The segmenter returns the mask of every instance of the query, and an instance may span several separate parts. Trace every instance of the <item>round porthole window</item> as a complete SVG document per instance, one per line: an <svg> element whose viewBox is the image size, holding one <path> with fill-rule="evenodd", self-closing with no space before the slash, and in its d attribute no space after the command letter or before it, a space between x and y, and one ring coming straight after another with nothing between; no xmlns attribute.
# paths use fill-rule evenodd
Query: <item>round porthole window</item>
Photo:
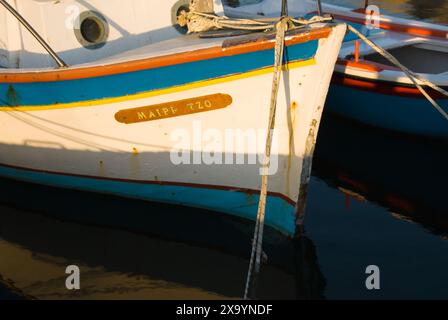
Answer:
<svg viewBox="0 0 448 320"><path fill-rule="evenodd" d="M93 11L87 11L80 14L79 19L78 28L75 28L75 34L77 39L85 48L90 49L96 49L101 47L105 45L107 41L109 34L109 27L106 19L98 13Z"/></svg>
<svg viewBox="0 0 448 320"><path fill-rule="evenodd" d="M181 27L178 23L177 19L183 10L184 11L189 12L189 6L190 0L178 0L174 5L171 10L171 18L173 27L180 33L182 34L186 34L188 30L187 27Z"/></svg>

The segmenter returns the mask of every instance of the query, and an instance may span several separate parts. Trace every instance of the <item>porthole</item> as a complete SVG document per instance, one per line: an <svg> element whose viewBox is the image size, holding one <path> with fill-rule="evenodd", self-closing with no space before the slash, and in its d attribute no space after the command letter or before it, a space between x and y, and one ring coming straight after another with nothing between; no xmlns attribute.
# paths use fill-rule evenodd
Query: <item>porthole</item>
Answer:
<svg viewBox="0 0 448 320"><path fill-rule="evenodd" d="M109 27L107 21L103 16L96 12L92 11L86 11L81 13L79 17L79 22L77 28L75 28L75 34L77 39L82 46L88 49L97 49L105 45L107 41L109 34Z"/></svg>
<svg viewBox="0 0 448 320"><path fill-rule="evenodd" d="M188 12L189 10L189 5L190 1L188 0L180 0L176 2L172 8L171 13L171 18L173 27L180 33L182 34L186 34L188 30L188 28L186 27L182 27L178 24L177 19L183 10L184 11Z"/></svg>

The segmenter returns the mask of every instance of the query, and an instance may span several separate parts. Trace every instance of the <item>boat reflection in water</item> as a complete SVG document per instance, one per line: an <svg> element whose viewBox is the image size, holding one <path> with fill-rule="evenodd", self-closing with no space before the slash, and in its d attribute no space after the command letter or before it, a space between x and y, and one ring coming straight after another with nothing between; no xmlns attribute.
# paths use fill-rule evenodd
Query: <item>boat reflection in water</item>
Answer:
<svg viewBox="0 0 448 320"><path fill-rule="evenodd" d="M241 298L244 289L253 224L227 217L219 219L213 214L196 210L160 205L81 192L61 190L0 179L1 195L0 222L0 281L23 296L40 299L198 299ZM266 235L265 250L268 256L267 264L262 269L256 292L257 298L322 299L325 281L319 269L312 241L304 237L300 240L290 241L268 227ZM65 286L66 277L65 270L68 265L77 265L81 271L81 291L68 291Z"/></svg>
<svg viewBox="0 0 448 320"><path fill-rule="evenodd" d="M443 141L434 141L412 138L356 124L332 115L326 115L323 124L322 132L318 141L314 165L314 174L327 182L343 191L347 196L347 200L353 197L359 200L366 200L377 203L389 209L396 217L417 222L434 233L446 236L448 232L448 207L446 203L446 190L448 149Z"/></svg>

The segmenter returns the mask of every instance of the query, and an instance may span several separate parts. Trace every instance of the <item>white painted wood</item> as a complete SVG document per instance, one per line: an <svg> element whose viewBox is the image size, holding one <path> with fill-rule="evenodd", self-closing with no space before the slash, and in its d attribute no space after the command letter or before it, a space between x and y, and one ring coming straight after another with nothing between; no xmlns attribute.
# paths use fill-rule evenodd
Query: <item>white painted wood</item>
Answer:
<svg viewBox="0 0 448 320"><path fill-rule="evenodd" d="M204 86L196 85L156 96L123 97L119 99L93 102L93 106L65 108L44 108L40 110L0 110L0 164L74 176L86 176L100 179L167 182L181 184L205 185L235 189L260 190L260 165L263 155L270 106L272 73L257 72L248 77L243 76ZM224 39L202 39L195 35L183 35L172 26L171 8L178 1L116 0L30 0L18 2L18 10L69 65L71 69L93 66L99 66L154 57L160 57L213 47L221 47ZM289 69L283 72L278 99L276 130L272 155L275 170L269 180L269 190L294 202L298 200L301 189L307 183L301 178L310 171L309 163L317 136L323 108L337 57L346 29L344 24L333 26L329 38L319 40L314 64ZM0 18L0 41L3 54L0 61L8 67L0 73L29 72L43 73L53 71L53 61L32 37L11 16L2 14ZM219 93L230 95L233 103L227 108L154 121L125 125L115 120L115 114L121 110L170 102ZM93 50L83 48L76 38L69 16L75 12L75 17L80 12L93 9L103 15L110 25L110 36L105 46ZM240 164L207 163L204 158L200 163L179 165L173 162L171 155L179 141L174 140L181 130L191 144L183 146L186 151L203 157L210 151L224 154L243 155L246 160ZM218 199L207 204L192 198L189 204L229 212L233 209L254 205L251 195L247 193L247 201L224 204ZM81 182L68 187L132 197L137 197L131 188L120 190ZM228 132L256 133L255 145L248 138L240 145L235 141L208 140L202 135L208 132L225 138ZM160 199L156 193L144 197L156 201ZM289 232L295 216L287 216ZM249 163L247 157L259 156L256 163ZM285 203L285 212L292 215L290 206ZM163 201L170 202L169 195L164 194ZM52 184L51 179L38 182Z"/></svg>
<svg viewBox="0 0 448 320"><path fill-rule="evenodd" d="M162 1L148 0L64 0L57 1L49 0L37 0L15 1L9 0L10 4L16 8L60 56L70 65L74 65L98 60L131 49L177 37L181 34L173 27L172 18L172 8L179 0L166 0ZM0 66L10 68L34 68L54 66L54 63L47 53L28 32L25 28L19 25L15 18L0 6ZM81 13L90 10L96 11L102 14L109 24L110 33L107 43L104 47L96 49L86 49L80 44L75 35L73 22ZM215 0L214 4L218 13L222 14L223 8L220 0Z"/></svg>
<svg viewBox="0 0 448 320"><path fill-rule="evenodd" d="M23 112L19 111L0 112L0 163L40 170L117 179L152 180L258 189L260 184L259 164L227 165L174 165L170 159L170 152L175 144L172 140L172 134L181 128L192 136L195 122L201 125L203 131L209 129L224 135L227 130L266 130L268 121L272 74L265 74L256 76L160 96L112 103L100 106ZM329 39L320 39L315 65L292 69L283 73L279 94L277 120L278 144L272 153L279 158L278 172L270 178L269 190L283 195L295 201L299 195L303 160L312 156L306 144L315 142L323 108L335 62L346 28L344 24L334 27ZM118 123L114 118L115 113L120 110L207 95L217 93L231 94L233 100L232 105L225 109L155 121L129 125ZM202 141L196 145L192 145L189 151L200 152L207 149L209 143ZM252 146L245 144L236 153L248 155L253 154ZM226 152L235 151L224 145L217 150ZM263 145L259 145L257 150L263 151ZM264 136L258 140L264 141Z"/></svg>

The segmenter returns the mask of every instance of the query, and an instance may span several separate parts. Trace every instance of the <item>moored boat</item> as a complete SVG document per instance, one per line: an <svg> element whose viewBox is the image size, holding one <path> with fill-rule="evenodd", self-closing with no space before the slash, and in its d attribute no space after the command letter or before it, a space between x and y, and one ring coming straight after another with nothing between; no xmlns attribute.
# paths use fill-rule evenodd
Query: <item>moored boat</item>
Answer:
<svg viewBox="0 0 448 320"><path fill-rule="evenodd" d="M326 106L326 110L364 124L407 134L440 138L444 139L448 138L448 123L415 86L411 79L399 68L391 63L352 33L346 36L340 52ZM379 14L377 7L354 9L322 3L322 12L330 14L340 21L346 22L393 55L405 66L420 76L447 91L448 87L448 26ZM236 16L247 14L269 16L277 15L279 9L272 0L264 0L257 3L229 9L231 14ZM309 16L317 11L315 1L290 1L290 15ZM429 95L448 113L448 97L440 93L428 88Z"/></svg>
<svg viewBox="0 0 448 320"><path fill-rule="evenodd" d="M156 8L148 1L117 1L94 0L85 2L71 1L58 2L46 1L8 2L41 36L40 43L6 10L0 9L0 39L2 56L0 60L0 176L48 185L202 208L247 219L256 218L261 181L260 166L268 125L276 36L271 32L217 36L190 34L172 22L185 7L185 1L165 1ZM278 99L274 146L270 171L266 224L291 237L295 233L297 217L302 214L315 142L329 84L346 26L329 22L289 30L285 37L285 55ZM43 38L54 51L49 56L42 46Z"/></svg>
<svg viewBox="0 0 448 320"><path fill-rule="evenodd" d="M327 110L359 122L369 125L407 134L432 137L444 139L448 138L448 122L430 103L401 69L391 63L355 36L350 34L345 40L340 53L327 103ZM323 8L340 20L348 22L370 39L393 55L405 66L423 78L446 90L448 86L448 26L438 25L430 23L389 16L374 16L378 28L373 25L369 26L371 16L363 10L351 10L329 5ZM448 97L428 88L431 97L447 112Z"/></svg>

